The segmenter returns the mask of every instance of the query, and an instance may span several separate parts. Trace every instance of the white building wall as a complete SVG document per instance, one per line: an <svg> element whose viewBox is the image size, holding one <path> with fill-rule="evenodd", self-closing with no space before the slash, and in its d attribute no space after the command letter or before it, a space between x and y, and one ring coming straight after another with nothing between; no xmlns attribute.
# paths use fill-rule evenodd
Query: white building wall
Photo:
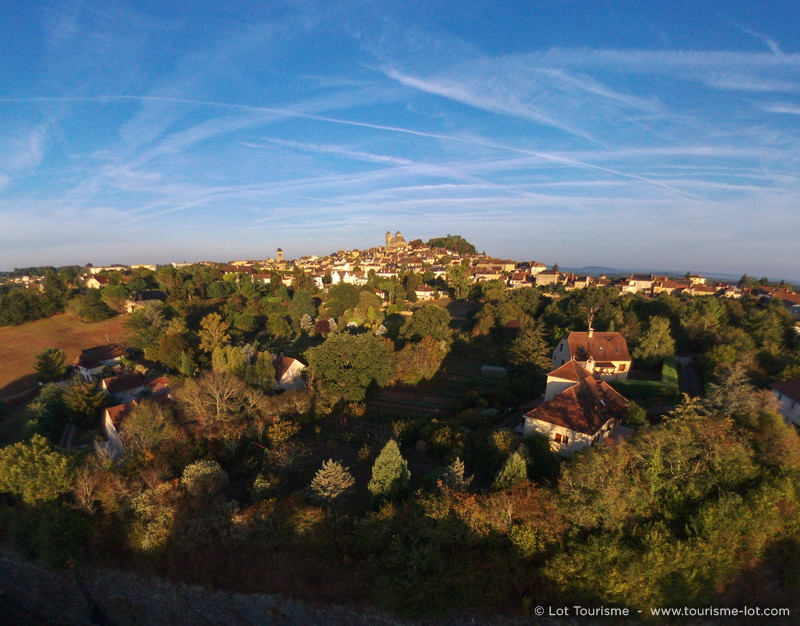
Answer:
<svg viewBox="0 0 800 626"><path fill-rule="evenodd" d="M117 431L107 412L105 412L104 423L104 429L107 436L109 446L115 457L121 457L124 453L124 448Z"/></svg>
<svg viewBox="0 0 800 626"><path fill-rule="evenodd" d="M544 399L546 402L576 384L576 381L559 378L548 378L546 388Z"/></svg>
<svg viewBox="0 0 800 626"><path fill-rule="evenodd" d="M773 389L773 393L777 398L779 402L779 411L786 421L791 424L798 426L800 426L800 402L795 401L779 392Z"/></svg>
<svg viewBox="0 0 800 626"><path fill-rule="evenodd" d="M574 453L588 449L592 444L604 440L613 429L613 420L607 421L594 437L530 417L526 417L523 429L523 438L538 432L547 437L550 442L551 450L560 454L568 456ZM567 444L556 442L556 434L561 434L562 443L565 436L569 438Z"/></svg>

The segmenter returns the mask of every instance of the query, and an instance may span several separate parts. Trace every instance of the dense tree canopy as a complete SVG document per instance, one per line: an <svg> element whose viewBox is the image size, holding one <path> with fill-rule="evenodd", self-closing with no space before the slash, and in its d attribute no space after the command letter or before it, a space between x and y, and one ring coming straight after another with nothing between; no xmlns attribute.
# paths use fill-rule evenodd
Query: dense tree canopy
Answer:
<svg viewBox="0 0 800 626"><path fill-rule="evenodd" d="M370 333L355 335L347 333L330 334L322 345L309 349L305 354L313 377L336 389L345 399L356 401L363 400L367 388L374 383L380 386L387 384L391 379L393 371L393 345L390 340L377 337Z"/></svg>
<svg viewBox="0 0 800 626"><path fill-rule="evenodd" d="M451 337L451 331L449 327L451 317L447 309L434 305L429 304L421 307L415 310L412 316L401 329L400 336L406 340L418 342L426 336L438 341L447 340Z"/></svg>
<svg viewBox="0 0 800 626"><path fill-rule="evenodd" d="M476 254L477 252L475 246L459 235L454 235L448 234L447 236L430 239L426 244L431 247L442 248L461 254Z"/></svg>
<svg viewBox="0 0 800 626"><path fill-rule="evenodd" d="M0 490L19 495L24 502L31 504L54 499L67 492L72 486L73 469L69 458L57 450L42 436L34 435L29 442L22 442L0 449Z"/></svg>

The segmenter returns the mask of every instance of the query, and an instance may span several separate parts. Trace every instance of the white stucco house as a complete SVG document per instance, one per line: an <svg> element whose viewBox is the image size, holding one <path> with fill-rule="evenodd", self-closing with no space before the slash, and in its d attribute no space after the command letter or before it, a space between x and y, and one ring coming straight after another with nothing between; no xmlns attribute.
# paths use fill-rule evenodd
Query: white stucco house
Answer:
<svg viewBox="0 0 800 626"><path fill-rule="evenodd" d="M547 400L540 406L524 413L523 436L529 436L536 432L548 438L552 451L567 456L586 449L592 445L606 439L613 430L627 415L629 402L605 381L588 375ZM566 378L561 374L553 379L555 384L557 379Z"/></svg>

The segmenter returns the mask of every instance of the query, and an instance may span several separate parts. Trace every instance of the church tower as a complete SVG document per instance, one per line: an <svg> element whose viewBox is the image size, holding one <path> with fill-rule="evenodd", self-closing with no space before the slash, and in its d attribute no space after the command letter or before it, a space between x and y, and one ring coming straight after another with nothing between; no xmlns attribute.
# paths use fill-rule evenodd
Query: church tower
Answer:
<svg viewBox="0 0 800 626"><path fill-rule="evenodd" d="M284 261L284 254L281 248L278 248L277 251L276 256L278 264L279 263L283 263Z"/></svg>

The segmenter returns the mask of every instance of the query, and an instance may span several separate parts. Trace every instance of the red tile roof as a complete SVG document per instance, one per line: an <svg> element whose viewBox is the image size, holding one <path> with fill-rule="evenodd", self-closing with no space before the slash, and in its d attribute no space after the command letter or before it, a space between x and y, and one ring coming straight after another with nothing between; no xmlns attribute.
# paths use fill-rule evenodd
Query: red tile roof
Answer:
<svg viewBox="0 0 800 626"><path fill-rule="evenodd" d="M119 393L135 389L144 385L144 380L140 374L136 373L126 373L115 376L108 377L103 379L102 384L103 388L107 390L110 394Z"/></svg>
<svg viewBox="0 0 800 626"><path fill-rule="evenodd" d="M277 381L280 381L293 364L299 360L281 355L274 357L273 362Z"/></svg>
<svg viewBox="0 0 800 626"><path fill-rule="evenodd" d="M106 408L106 412L115 428L119 431L120 424L123 418L131 412L136 405L136 401L132 401L127 403Z"/></svg>
<svg viewBox="0 0 800 626"><path fill-rule="evenodd" d="M550 379L551 377L578 382L592 375L589 371L574 360L570 360L565 363L556 369L547 374L547 378Z"/></svg>
<svg viewBox="0 0 800 626"><path fill-rule="evenodd" d="M593 331L591 338L588 332L572 332L566 337L569 348L569 354L577 360L584 361L591 357L596 361L631 361L626 340L623 335L617 332L599 332Z"/></svg>
<svg viewBox="0 0 800 626"><path fill-rule="evenodd" d="M537 408L524 414L528 417L588 435L594 435L610 419L623 419L626 415L629 402L603 380L587 377Z"/></svg>
<svg viewBox="0 0 800 626"><path fill-rule="evenodd" d="M119 346L115 344L110 344L99 346L83 350L73 364L88 369L93 369L102 365L107 361L121 357L123 353Z"/></svg>
<svg viewBox="0 0 800 626"><path fill-rule="evenodd" d="M774 383L770 386L775 390L786 396L794 401L800 401L800 378L783 381Z"/></svg>
<svg viewBox="0 0 800 626"><path fill-rule="evenodd" d="M156 402L160 404L168 404L173 401L169 393L169 388L154 391L153 395L123 404L105 408L108 415L118 432L120 429L120 425L125 417L138 405L143 402Z"/></svg>

